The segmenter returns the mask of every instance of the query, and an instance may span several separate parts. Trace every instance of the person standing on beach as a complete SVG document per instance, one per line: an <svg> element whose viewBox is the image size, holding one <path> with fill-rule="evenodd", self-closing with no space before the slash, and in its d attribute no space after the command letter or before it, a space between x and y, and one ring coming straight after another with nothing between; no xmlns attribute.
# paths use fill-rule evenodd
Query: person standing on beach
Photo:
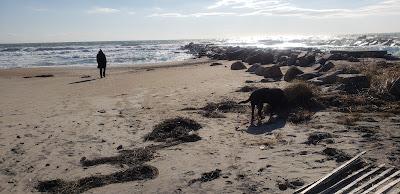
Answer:
<svg viewBox="0 0 400 194"><path fill-rule="evenodd" d="M96 57L98 65L98 67L100 70L100 76L101 78L105 77L105 74L107 61L106 57L102 50L100 49Z"/></svg>

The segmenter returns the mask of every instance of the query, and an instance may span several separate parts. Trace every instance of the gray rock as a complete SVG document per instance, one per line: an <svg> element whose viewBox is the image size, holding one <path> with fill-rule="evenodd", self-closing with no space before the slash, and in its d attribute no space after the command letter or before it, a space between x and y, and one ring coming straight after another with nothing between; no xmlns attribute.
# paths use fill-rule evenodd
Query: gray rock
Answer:
<svg viewBox="0 0 400 194"><path fill-rule="evenodd" d="M261 68L261 64L257 63L255 64L254 64L246 71L249 72L255 72L260 66Z"/></svg>
<svg viewBox="0 0 400 194"><path fill-rule="evenodd" d="M274 66L266 67L265 68L263 72L262 71L262 76L264 76L266 78L281 79L283 76L283 74L279 67L276 65L272 65Z"/></svg>
<svg viewBox="0 0 400 194"><path fill-rule="evenodd" d="M337 78L337 75L341 74L344 71L342 70L339 70L332 72L324 74L324 75L314 78L310 80L309 81L313 83L318 83L320 85L328 84L332 84L336 82Z"/></svg>
<svg viewBox="0 0 400 194"><path fill-rule="evenodd" d="M315 54L312 52L303 52L299 54L297 58L297 62L296 62L299 66L304 67L308 67L314 64L316 60L315 58Z"/></svg>
<svg viewBox="0 0 400 194"><path fill-rule="evenodd" d="M263 76L265 69L267 68L262 66L260 67L255 70L255 74L259 76Z"/></svg>
<svg viewBox="0 0 400 194"><path fill-rule="evenodd" d="M296 76L305 73L296 67L290 67L287 71L284 77L284 80L288 82L289 82L296 78Z"/></svg>
<svg viewBox="0 0 400 194"><path fill-rule="evenodd" d="M321 74L317 72L313 72L311 73L307 73L301 74L296 76L296 79L303 80L308 80L321 76Z"/></svg>
<svg viewBox="0 0 400 194"><path fill-rule="evenodd" d="M390 87L389 92L390 93L398 98L400 98L400 78L397 79L397 80L392 83Z"/></svg>
<svg viewBox="0 0 400 194"><path fill-rule="evenodd" d="M297 55L295 54L291 54L287 62L288 67L289 66L292 66L296 64L297 59Z"/></svg>
<svg viewBox="0 0 400 194"><path fill-rule="evenodd" d="M326 72L330 70L336 66L331 62L329 61L325 63L326 64L321 65L318 71L319 72Z"/></svg>
<svg viewBox="0 0 400 194"><path fill-rule="evenodd" d="M364 88L368 88L370 85L369 79L365 75L361 74L341 74L337 75L337 82L343 85L339 88L350 93L355 93L359 90L363 89Z"/></svg>
<svg viewBox="0 0 400 194"><path fill-rule="evenodd" d="M359 59L352 56L351 55L348 59L349 62L360 62L360 60Z"/></svg>
<svg viewBox="0 0 400 194"><path fill-rule="evenodd" d="M231 70L239 70L246 69L248 68L244 65L245 64L239 61L236 62L234 62L231 66Z"/></svg>

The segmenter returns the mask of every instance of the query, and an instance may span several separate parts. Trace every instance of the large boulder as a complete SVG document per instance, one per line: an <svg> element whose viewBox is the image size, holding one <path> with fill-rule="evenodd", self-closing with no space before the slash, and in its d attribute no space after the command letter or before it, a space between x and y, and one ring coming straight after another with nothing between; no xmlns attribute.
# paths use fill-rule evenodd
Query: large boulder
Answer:
<svg viewBox="0 0 400 194"><path fill-rule="evenodd" d="M245 64L239 61L236 62L234 62L231 66L231 70L239 70L246 69L248 68L244 65Z"/></svg>
<svg viewBox="0 0 400 194"><path fill-rule="evenodd" d="M318 72L326 72L330 70L336 66L331 62L329 61L319 67Z"/></svg>
<svg viewBox="0 0 400 194"><path fill-rule="evenodd" d="M283 76L283 74L280 69L277 65L271 65L273 66L261 67L260 67L255 71L256 75L263 76L266 78L281 79Z"/></svg>
<svg viewBox="0 0 400 194"><path fill-rule="evenodd" d="M398 79L394 81L391 85L389 89L389 93L390 93L398 98L400 98L400 78L398 78Z"/></svg>
<svg viewBox="0 0 400 194"><path fill-rule="evenodd" d="M297 58L297 65L303 67L308 67L314 64L316 60L315 58L315 54L312 52L303 52L299 54Z"/></svg>
<svg viewBox="0 0 400 194"><path fill-rule="evenodd" d="M309 81L309 82L314 83L319 85L332 84L336 82L337 80L337 75L341 74L344 71L342 70L338 70L336 71L330 72L318 77L314 78L310 80Z"/></svg>
<svg viewBox="0 0 400 194"><path fill-rule="evenodd" d="M283 76L283 74L281 70L277 65L272 65L274 66L269 67L268 66L264 72L264 77L266 78L281 79Z"/></svg>
<svg viewBox="0 0 400 194"><path fill-rule="evenodd" d="M290 67L287 71L284 77L284 80L288 82L289 82L296 78L296 76L305 73L296 67Z"/></svg>
<svg viewBox="0 0 400 194"><path fill-rule="evenodd" d="M255 64L254 64L245 72L254 72L259 68L261 67L261 64L257 63Z"/></svg>
<svg viewBox="0 0 400 194"><path fill-rule="evenodd" d="M353 93L355 93L360 90L364 88L368 88L370 86L370 82L366 75L360 74L340 74L338 75L337 76L337 82L341 84L342 84L341 89L348 92Z"/></svg>
<svg viewBox="0 0 400 194"><path fill-rule="evenodd" d="M255 70L255 74L259 76L263 76L264 70L265 72L266 67L260 66L262 67L260 67Z"/></svg>

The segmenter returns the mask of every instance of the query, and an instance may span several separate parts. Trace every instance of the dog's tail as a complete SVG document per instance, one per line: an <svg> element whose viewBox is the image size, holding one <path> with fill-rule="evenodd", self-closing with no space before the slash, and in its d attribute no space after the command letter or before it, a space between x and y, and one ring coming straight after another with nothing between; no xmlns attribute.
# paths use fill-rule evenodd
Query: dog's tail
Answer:
<svg viewBox="0 0 400 194"><path fill-rule="evenodd" d="M247 103L251 101L250 97L248 100L243 101L239 102L239 104L243 104Z"/></svg>

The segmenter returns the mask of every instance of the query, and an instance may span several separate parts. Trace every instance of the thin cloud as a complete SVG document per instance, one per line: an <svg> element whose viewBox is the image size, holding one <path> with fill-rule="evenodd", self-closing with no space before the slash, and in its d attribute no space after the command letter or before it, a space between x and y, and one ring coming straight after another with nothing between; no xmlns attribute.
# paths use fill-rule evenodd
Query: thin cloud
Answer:
<svg viewBox="0 0 400 194"><path fill-rule="evenodd" d="M46 12L50 10L46 8L34 7L29 8L33 11L38 12Z"/></svg>
<svg viewBox="0 0 400 194"><path fill-rule="evenodd" d="M315 18L344 17L359 17L373 15L400 15L400 0L386 0L373 4L352 9L345 8L341 9L320 9L306 8L295 5L292 0L216 0L215 3L207 7L208 12L199 12L183 14L184 13L156 13L149 16L152 17L175 17L180 18L195 17L218 16L233 16L231 15L240 16L293 16ZM213 11L210 10L217 10L222 8L225 12Z"/></svg>
<svg viewBox="0 0 400 194"><path fill-rule="evenodd" d="M155 13L148 16L149 17L170 17L181 18L194 17L198 17L215 16L224 16L233 15L237 15L237 13L231 12L201 12L197 13L188 14L174 13Z"/></svg>
<svg viewBox="0 0 400 194"><path fill-rule="evenodd" d="M120 10L111 8L101 7L96 7L92 9L87 11L87 13L92 14L109 14L116 13L120 12Z"/></svg>

